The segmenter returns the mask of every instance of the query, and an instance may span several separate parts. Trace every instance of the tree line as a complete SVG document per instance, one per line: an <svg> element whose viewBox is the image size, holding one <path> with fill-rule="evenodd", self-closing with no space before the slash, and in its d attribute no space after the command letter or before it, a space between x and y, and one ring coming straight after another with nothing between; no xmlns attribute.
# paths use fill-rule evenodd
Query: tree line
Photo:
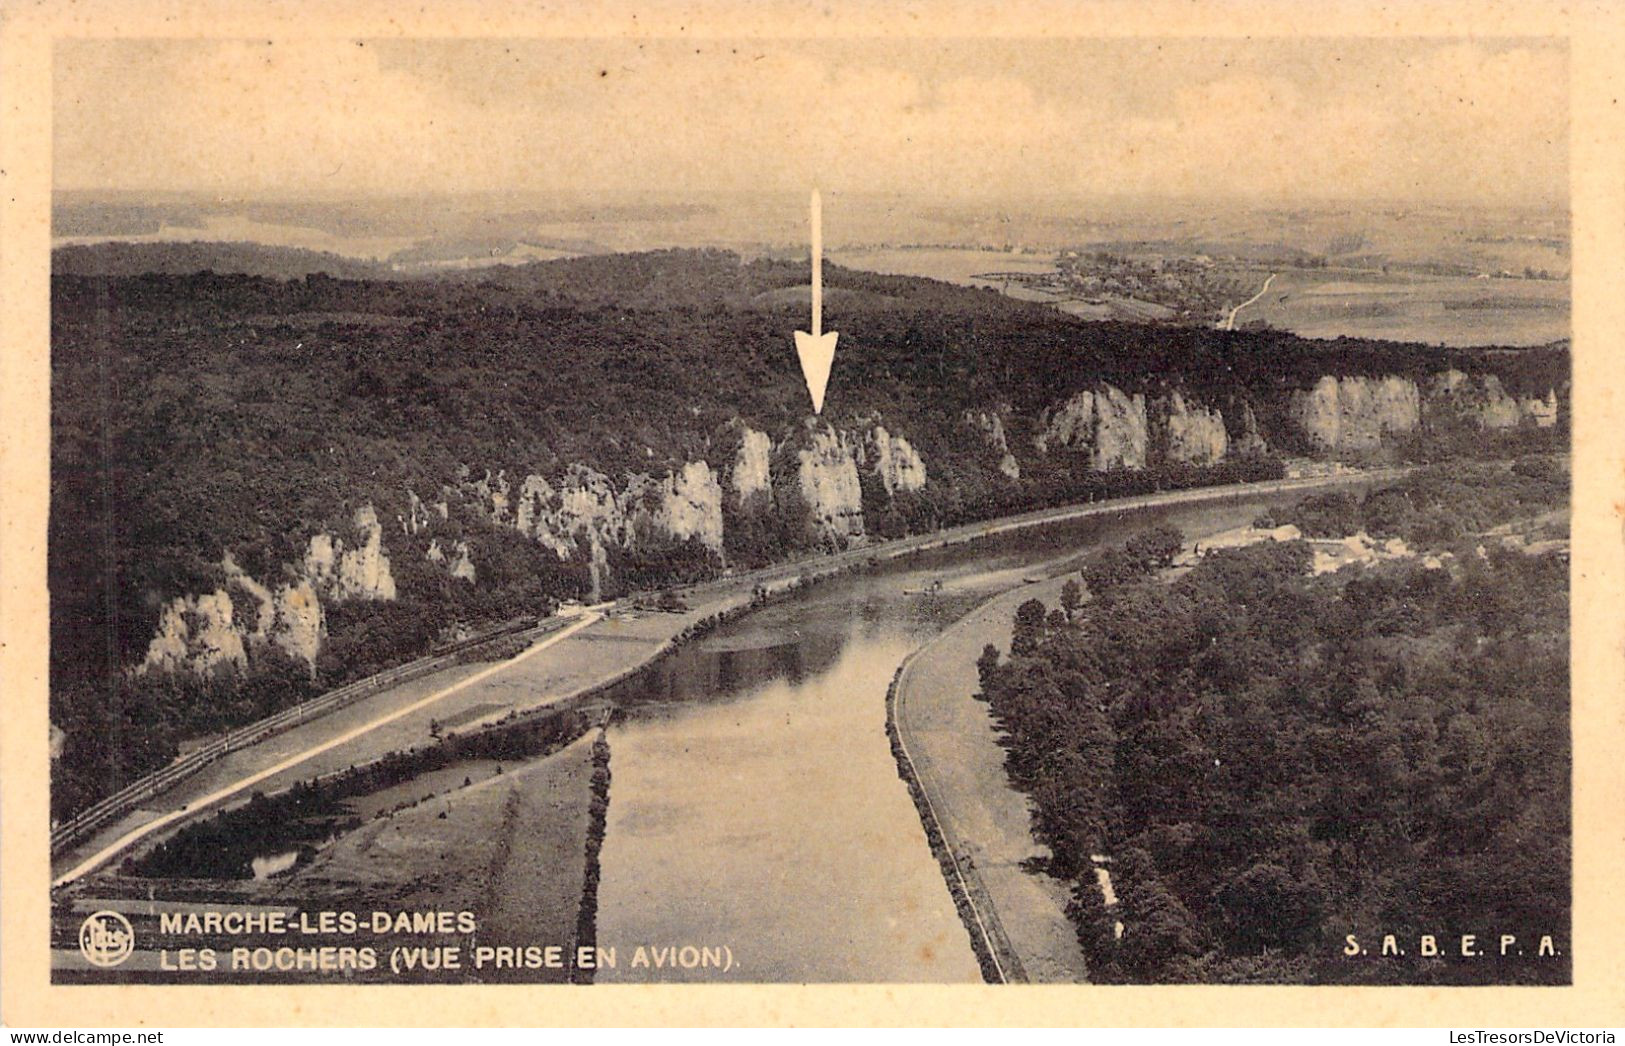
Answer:
<svg viewBox="0 0 1625 1046"><path fill-rule="evenodd" d="M990 647L978 662L982 689L1005 739L1009 778L1033 799L1035 833L1051 852L1050 870L1073 885L1070 913L1096 982L1567 983L1570 883L1567 557L1526 555L1467 534L1447 568L1429 569L1413 558L1314 578L1303 541L1211 552L1176 580L1162 576L1170 536L1163 531L1098 555L1054 612L1035 599L1018 608L1009 658ZM1545 495L1520 502L1521 513L1564 503L1567 482L1540 462L1514 473L1437 474L1355 503L1358 520L1375 534L1412 525L1406 515L1384 526L1397 497L1428 508L1434 496L1469 519L1481 504L1500 501L1508 475L1545 485ZM1118 903L1107 907L1090 856L1107 855ZM1326 533L1327 496L1295 515ZM1477 934L1484 956L1463 960L1456 947L1462 934ZM1516 935L1525 953L1502 957L1490 939ZM1435 935L1447 958L1421 957L1421 936ZM1380 940L1394 934L1405 956L1378 956ZM1535 958L1541 936L1552 935L1560 955ZM1344 955L1348 934L1363 942L1369 956Z"/></svg>

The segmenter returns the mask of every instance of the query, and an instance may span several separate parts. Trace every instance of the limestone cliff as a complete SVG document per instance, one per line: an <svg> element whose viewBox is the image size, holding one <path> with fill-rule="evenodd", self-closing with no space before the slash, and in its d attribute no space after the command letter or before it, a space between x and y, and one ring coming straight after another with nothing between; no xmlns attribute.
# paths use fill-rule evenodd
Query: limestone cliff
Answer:
<svg viewBox="0 0 1625 1046"><path fill-rule="evenodd" d="M313 666L326 636L325 612L318 596L308 580L302 579L279 587L277 591L277 610L275 622L268 633L268 639L290 655Z"/></svg>
<svg viewBox="0 0 1625 1046"><path fill-rule="evenodd" d="M1464 423L1491 430L1511 429L1527 424L1542 428L1556 426L1559 414L1559 400L1555 389L1549 389L1544 397L1530 395L1520 399L1509 393L1495 374L1472 376L1451 368L1429 381L1424 413L1430 423L1442 426Z"/></svg>
<svg viewBox="0 0 1625 1046"><path fill-rule="evenodd" d="M629 543L631 532L624 510L608 477L584 465L574 465L560 478L557 488L537 474L527 476L520 489L513 524L522 533L535 539L563 559L597 542L624 545ZM494 507L490 513L491 521L503 526L507 518L496 514ZM480 492L489 500L493 492L488 489Z"/></svg>
<svg viewBox="0 0 1625 1046"><path fill-rule="evenodd" d="M1493 429L1516 428L1523 421L1523 413L1516 399L1507 393L1498 378L1493 375L1484 375L1481 384L1483 401L1480 410L1480 416L1483 427Z"/></svg>
<svg viewBox="0 0 1625 1046"><path fill-rule="evenodd" d="M1002 415L1008 411L1008 406L994 409L974 412L968 411L963 415L966 423L980 430L988 443L1000 456L999 469L1007 477L1013 480L1019 479L1021 475L1020 463L1010 451Z"/></svg>
<svg viewBox="0 0 1625 1046"><path fill-rule="evenodd" d="M326 638L326 614L321 600L341 601L351 599L394 600L396 590L376 511L368 504L356 512L353 522L362 539L356 547L347 547L345 541L325 532L312 536L302 561L286 568L288 578L274 590L242 570L228 550L219 566L227 584L210 593L175 597L162 610L146 655L135 671L183 671L199 674L248 668L259 651L274 648L312 668Z"/></svg>
<svg viewBox="0 0 1625 1046"><path fill-rule="evenodd" d="M370 503L358 509L354 517L354 527L361 536L360 545L350 547L340 538L324 533L312 536L305 556L303 573L321 594L332 599L395 600L396 587L390 568L390 561L382 546L382 529L375 509Z"/></svg>
<svg viewBox="0 0 1625 1046"><path fill-rule="evenodd" d="M1103 471L1114 468L1142 469L1147 463L1148 431L1145 397L1140 394L1130 396L1114 386L1102 385L1096 389L1079 392L1057 407L1044 411L1034 443L1041 454L1062 447L1088 451L1092 469Z"/></svg>
<svg viewBox="0 0 1625 1046"><path fill-rule="evenodd" d="M241 631L234 621L234 608L230 596L221 588L211 593L174 598L161 611L158 626L139 671L188 671L203 675L222 670L247 668L248 658Z"/></svg>
<svg viewBox="0 0 1625 1046"><path fill-rule="evenodd" d="M820 540L836 547L844 547L863 538L865 533L861 486L856 456L850 438L826 425L813 431L805 448L798 451L796 481L801 497L808 509L810 525Z"/></svg>
<svg viewBox="0 0 1625 1046"><path fill-rule="evenodd" d="M1545 397L1527 397L1519 401L1520 409L1524 417L1533 423L1536 427L1547 428L1555 426L1558 420L1559 404L1555 389L1549 389Z"/></svg>
<svg viewBox="0 0 1625 1046"><path fill-rule="evenodd" d="M924 461L906 439L899 435L892 435L884 426L876 425L869 432L866 443L860 451L860 464L868 464L868 459L872 458L872 467L888 494L916 491L924 488L927 481L927 473Z"/></svg>
<svg viewBox="0 0 1625 1046"><path fill-rule="evenodd" d="M1261 432L1258 420L1251 403L1243 402L1241 409L1241 433L1231 441L1230 451L1236 454L1260 454L1268 451L1268 445Z"/></svg>
<svg viewBox="0 0 1625 1046"><path fill-rule="evenodd" d="M437 538L432 540L426 553L427 560L443 567L451 577L472 583L476 581L477 574L467 543L459 540L453 546L452 555L448 556Z"/></svg>
<svg viewBox="0 0 1625 1046"><path fill-rule="evenodd" d="M1421 414L1421 396L1415 383L1407 379L1391 376L1380 378L1326 376L1320 378L1311 390L1293 393L1290 415L1301 431L1317 449L1330 453L1372 450L1380 447L1387 436L1414 432L1419 425Z"/></svg>
<svg viewBox="0 0 1625 1046"><path fill-rule="evenodd" d="M754 498L763 498L770 495L771 485L770 467L772 448L772 442L766 433L756 431L746 426L743 430L741 444L730 475L731 486L738 504L745 505Z"/></svg>
<svg viewBox="0 0 1625 1046"><path fill-rule="evenodd" d="M597 546L637 547L641 536L680 541L697 539L715 552L721 553L723 536L721 481L704 460L689 462L657 481L644 474L629 475L619 490L609 477L585 465L572 465L554 486L543 475L528 475L520 488L511 524L522 533L542 543L563 560ZM488 484L474 493L490 499L496 490ZM492 509L488 517L500 526L506 521Z"/></svg>
<svg viewBox="0 0 1625 1046"><path fill-rule="evenodd" d="M1371 452L1427 425L1442 430L1463 424L1496 430L1528 425L1551 428L1559 419L1559 401L1555 388L1542 396L1514 397L1494 374L1472 376L1451 369L1421 383L1394 375L1372 377L1323 375L1309 388L1287 394L1272 406L1272 439L1289 431L1322 454ZM1146 404L1144 398L1104 384L1074 394L1040 413L1034 445L1041 454L1067 448L1086 452L1090 469L1137 468L1164 461L1202 466L1214 465L1234 455L1263 452L1269 446L1252 401L1235 396L1224 410L1197 402L1178 388ZM967 413L966 420L992 437L1004 434L996 416Z"/></svg>
<svg viewBox="0 0 1625 1046"><path fill-rule="evenodd" d="M723 546L722 490L719 478L704 460L686 463L682 469L666 477L661 488L661 499L655 515L655 524L669 536L680 541L697 539L714 552L720 553Z"/></svg>
<svg viewBox="0 0 1625 1046"><path fill-rule="evenodd" d="M1223 460L1227 453L1229 442L1224 418L1218 410L1211 410L1192 402L1188 403L1182 394L1176 391L1161 406L1161 413L1166 426L1166 459L1175 462L1198 465L1211 465Z"/></svg>
<svg viewBox="0 0 1625 1046"><path fill-rule="evenodd" d="M221 565L230 583L229 587L241 590L255 602L254 622L251 627L239 616L239 626L251 651L265 642L274 645L295 659L313 666L325 636L325 612L308 577L282 584L275 592L258 582L239 567L231 553L227 551Z"/></svg>

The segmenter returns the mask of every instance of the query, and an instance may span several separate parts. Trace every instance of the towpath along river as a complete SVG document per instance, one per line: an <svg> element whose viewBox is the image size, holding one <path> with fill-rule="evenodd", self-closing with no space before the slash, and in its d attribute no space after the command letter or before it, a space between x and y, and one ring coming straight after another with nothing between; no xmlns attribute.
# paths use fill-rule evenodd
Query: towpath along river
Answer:
<svg viewBox="0 0 1625 1046"><path fill-rule="evenodd" d="M610 733L613 772L598 905L598 943L630 955L637 948L728 947L735 960L727 978L742 981L963 981L979 979L978 966L885 737L885 692L902 660L988 598L1021 585L1025 577L1158 521L1175 522L1191 537L1249 521L1262 509L1346 478L1174 493L1037 515L1026 526L1005 520L948 537L985 536L943 548L941 535L913 542L910 556L825 582L740 618L640 671L688 623L748 601L754 577L692 590L688 614L611 617L587 623L508 663L459 665L372 697L220 760L54 862L59 878L104 855L116 864L119 839L162 817L197 814L202 803L230 803L430 740L431 719L463 730L514 709L564 701L632 672L604 695L624 709ZM598 979L718 979L716 969L633 968L623 963ZM1014 853L1026 825L1012 807L987 813ZM1032 968L1065 980L1076 973L1063 948ZM997 783L986 751L974 763L983 785ZM1033 908L1032 924L1053 923L1053 903ZM966 696L945 679L940 696L949 702ZM880 548L841 558L858 563L888 551ZM990 832L965 837L994 853ZM1012 906L1004 921L1016 928L1027 918Z"/></svg>

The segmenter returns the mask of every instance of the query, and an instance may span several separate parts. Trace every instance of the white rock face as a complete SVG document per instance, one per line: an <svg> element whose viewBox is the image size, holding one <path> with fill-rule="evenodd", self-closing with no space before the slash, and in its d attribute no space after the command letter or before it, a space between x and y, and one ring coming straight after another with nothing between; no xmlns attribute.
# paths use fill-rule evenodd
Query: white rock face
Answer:
<svg viewBox="0 0 1625 1046"><path fill-rule="evenodd" d="M1498 377L1492 374L1485 374L1476 378L1452 368L1434 378L1429 387L1429 408L1446 417L1464 418L1484 429L1495 430L1514 428L1526 423L1543 428L1555 426L1558 418L1559 404L1555 389L1550 389L1545 397L1527 397L1520 400L1508 393Z"/></svg>
<svg viewBox="0 0 1625 1046"><path fill-rule="evenodd" d="M293 657L313 666L326 638L325 611L315 590L308 580L301 579L296 582L278 587L276 595L276 612L274 621L268 632L269 640Z"/></svg>
<svg viewBox="0 0 1625 1046"><path fill-rule="evenodd" d="M456 555L449 569L451 576L471 583L475 582L477 577L476 570L471 558L469 549L466 542L459 541L455 547Z"/></svg>
<svg viewBox="0 0 1625 1046"><path fill-rule="evenodd" d="M1519 405L1522 415L1537 427L1546 428L1555 426L1558 420L1559 406L1555 389L1550 389L1545 398L1529 397L1520 401Z"/></svg>
<svg viewBox="0 0 1625 1046"><path fill-rule="evenodd" d="M720 479L705 461L695 461L657 482L642 474L629 476L623 490L617 490L606 475L581 465L572 466L556 487L540 475L528 475L520 488L514 508L513 526L564 559L593 545L635 548L640 533L678 540L697 539L719 554L722 548L722 489Z"/></svg>
<svg viewBox="0 0 1625 1046"><path fill-rule="evenodd" d="M798 452L799 464L797 478L801 494L808 506L812 526L822 540L838 547L844 547L865 534L860 481L854 450L845 436L827 427L814 432L808 447Z"/></svg>
<svg viewBox="0 0 1625 1046"><path fill-rule="evenodd" d="M1523 412L1516 399L1506 392L1498 377L1488 374L1483 376L1482 385L1483 404L1480 410L1480 422L1483 427L1489 429L1516 428L1523 419Z"/></svg>
<svg viewBox="0 0 1625 1046"><path fill-rule="evenodd" d="M510 520L510 488L505 472L498 471L494 476L488 470L481 479L469 485L476 496L476 503L489 520L498 525L507 525Z"/></svg>
<svg viewBox="0 0 1625 1046"><path fill-rule="evenodd" d="M203 675L225 666L248 668L253 652L271 645L313 668L327 635L322 597L337 601L349 599L395 600L396 587L382 543L382 528L373 505L364 505L353 518L361 542L353 548L328 533L313 535L301 562L290 571L298 576L274 590L245 573L228 551L220 564L230 586L255 602L252 627L238 620L229 591L175 598L164 608L146 656L136 671L187 671Z"/></svg>
<svg viewBox="0 0 1625 1046"><path fill-rule="evenodd" d="M663 499L655 523L676 540L698 539L714 552L721 553L723 541L722 488L718 478L705 461L687 462L680 471L667 477L662 486Z"/></svg>
<svg viewBox="0 0 1625 1046"><path fill-rule="evenodd" d="M429 508L425 505L414 491L407 490L408 510L406 516L398 517L403 533L413 535L428 527L431 521ZM441 511L441 517L445 518L447 512Z"/></svg>
<svg viewBox="0 0 1625 1046"><path fill-rule="evenodd" d="M927 484L927 472L925 463L905 438L892 435L882 426L876 425L869 434L868 447L874 458L873 467L889 495L920 490Z"/></svg>
<svg viewBox="0 0 1625 1046"><path fill-rule="evenodd" d="M753 498L770 496L771 490L770 467L772 444L766 433L756 431L746 427L743 431L743 439L731 473L730 481L738 504L743 505Z"/></svg>
<svg viewBox="0 0 1625 1046"><path fill-rule="evenodd" d="M1243 404L1242 434L1232 444L1232 449L1238 454L1264 453L1268 448L1266 442L1262 436L1256 416L1250 404Z"/></svg>
<svg viewBox="0 0 1625 1046"><path fill-rule="evenodd" d="M1010 479L1019 479L1021 474L1019 462L1010 451L1001 411L996 409L991 411L971 412L967 411L964 416L967 423L981 430L984 434L990 446L1001 455L999 470Z"/></svg>
<svg viewBox="0 0 1625 1046"><path fill-rule="evenodd" d="M357 510L353 523L362 540L359 546L347 549L342 539L323 533L312 537L304 559L304 573L321 593L333 599L395 600L396 588L390 568L390 561L382 546L382 529L373 505L367 504Z"/></svg>
<svg viewBox="0 0 1625 1046"><path fill-rule="evenodd" d="M1114 386L1104 385L1097 390L1077 393L1059 407L1046 411L1041 420L1041 430L1034 442L1040 453L1047 453L1051 447L1068 447L1089 450L1092 469L1099 471L1120 468L1143 469L1147 461L1147 422L1144 396L1139 394L1130 397Z"/></svg>
<svg viewBox="0 0 1625 1046"><path fill-rule="evenodd" d="M67 736L65 732L53 722L49 724L49 756L52 761L59 759L64 749Z"/></svg>
<svg viewBox="0 0 1625 1046"><path fill-rule="evenodd" d="M448 556L440 544L439 539L432 539L426 554L426 559L443 567L451 577L472 583L476 580L477 574L466 542L458 541L453 547L452 556Z"/></svg>
<svg viewBox="0 0 1625 1046"><path fill-rule="evenodd" d="M250 629L240 626L246 638L256 641L265 641L277 615L277 601L270 589L258 582L241 569L228 550L223 557L221 566L231 583L249 595L257 603L254 626Z"/></svg>
<svg viewBox="0 0 1625 1046"><path fill-rule="evenodd" d="M224 589L198 596L178 597L165 606L161 614L156 634L150 642L146 657L138 671L189 671L202 675L229 668L246 669L248 661L242 635L234 623L232 601Z"/></svg>
<svg viewBox="0 0 1625 1046"><path fill-rule="evenodd" d="M1167 419L1168 457L1172 461L1197 465L1209 465L1222 461L1228 449L1228 437L1223 417L1218 410L1211 410L1194 403L1187 403L1180 393L1174 391L1167 405Z"/></svg>
<svg viewBox="0 0 1625 1046"><path fill-rule="evenodd" d="M1314 444L1322 450L1337 452L1376 449L1388 434L1413 432L1420 422L1421 396L1414 382L1393 375L1378 379L1359 377L1336 377L1322 376L1311 391L1294 393L1292 407L1292 417Z"/></svg>
<svg viewBox="0 0 1625 1046"><path fill-rule="evenodd" d="M325 612L309 580L304 578L279 587L275 593L242 570L229 552L223 557L222 566L232 585L240 588L257 602L254 628L248 629L239 621L237 628L251 652L264 644L273 644L292 657L313 667L325 637Z"/></svg>

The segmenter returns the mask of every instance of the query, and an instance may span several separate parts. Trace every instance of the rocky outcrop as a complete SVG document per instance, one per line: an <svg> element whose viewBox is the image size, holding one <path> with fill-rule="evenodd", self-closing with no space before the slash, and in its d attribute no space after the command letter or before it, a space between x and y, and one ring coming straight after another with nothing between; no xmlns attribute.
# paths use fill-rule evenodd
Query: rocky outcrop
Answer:
<svg viewBox="0 0 1625 1046"><path fill-rule="evenodd" d="M1492 373L1473 376L1451 369L1421 383L1401 376L1321 376L1310 388L1292 393L1269 412L1273 425L1286 426L1318 453L1331 455L1374 451L1427 425L1443 430L1464 424L1494 431L1526 425L1551 428L1559 419L1559 401L1555 388L1543 396L1514 397ZM1109 384L1078 392L1040 414L1033 446L1045 455L1062 448L1086 452L1090 469L1139 468L1162 461L1209 467L1235 455L1262 453L1269 447L1253 403L1236 396L1224 410L1197 402L1176 388L1147 406L1142 394L1130 395ZM1004 426L996 414L968 412L963 416L996 446L1004 442Z"/></svg>
<svg viewBox="0 0 1625 1046"><path fill-rule="evenodd" d="M1506 392L1499 379L1494 375L1484 375L1481 384L1483 401L1479 413L1482 426L1489 429L1516 428L1523 420L1523 412L1517 400Z"/></svg>
<svg viewBox="0 0 1625 1046"><path fill-rule="evenodd" d="M1268 446L1261 432L1258 420L1251 404L1243 402L1241 412L1241 433L1231 441L1230 452L1237 454L1262 454L1268 450Z"/></svg>
<svg viewBox="0 0 1625 1046"><path fill-rule="evenodd" d="M228 555L223 565L231 579L229 587L244 593L256 603L252 625L239 617L236 604L225 587L203 595L178 597L164 607L145 657L135 671L183 671L205 676L223 670L246 670L257 651L273 647L312 668L326 638L325 611L310 581L302 578L279 587L274 593L240 571Z"/></svg>
<svg viewBox="0 0 1625 1046"><path fill-rule="evenodd" d="M1058 407L1044 412L1034 444L1041 454L1061 447L1088 451L1092 469L1103 471L1114 468L1142 469L1147 463L1148 430L1145 397L1140 394L1130 396L1110 384L1079 392Z"/></svg>
<svg viewBox="0 0 1625 1046"><path fill-rule="evenodd" d="M238 611L238 625L251 651L264 643L274 645L293 658L313 667L326 634L324 609L309 579L303 578L280 586L275 592L255 580L239 567L228 551L221 562L231 588L239 589L254 601L253 624L246 622L246 608Z"/></svg>
<svg viewBox="0 0 1625 1046"><path fill-rule="evenodd" d="M540 475L528 475L520 488L513 524L521 532L546 546L562 559L568 558L580 548L588 547L595 540L603 543L625 545L630 543L630 529L625 511L608 477L586 466L576 465L570 468L555 487ZM504 521L492 517L499 525Z"/></svg>
<svg viewBox="0 0 1625 1046"><path fill-rule="evenodd" d="M175 598L161 610L158 626L139 671L188 671L203 675L223 670L247 668L248 658L241 632L234 620L234 608L230 596L222 588L210 593Z"/></svg>
<svg viewBox="0 0 1625 1046"><path fill-rule="evenodd" d="M1021 472L1019 461L1011 453L1002 416L1008 408L1001 408L990 411L967 412L963 415L966 423L980 430L991 448L1000 455L999 470L1007 477L1013 480L1020 478Z"/></svg>
<svg viewBox="0 0 1625 1046"><path fill-rule="evenodd" d="M432 539L426 554L427 560L443 567L451 577L472 583L476 581L477 575L476 569L472 561L467 543L463 541L457 541L452 548L452 553L449 557L441 545L439 539Z"/></svg>
<svg viewBox="0 0 1625 1046"><path fill-rule="evenodd" d="M723 537L722 490L720 479L704 460L687 463L658 482L643 474L630 475L620 490L602 473L582 465L571 466L556 486L540 475L528 475L520 487L513 511L513 527L541 543L563 559L598 546L637 547L641 536L674 541L698 540L720 555ZM488 483L482 496L489 497L497 489Z"/></svg>
<svg viewBox="0 0 1625 1046"><path fill-rule="evenodd" d="M1495 374L1472 376L1451 368L1429 382L1425 411L1430 422L1442 426L1463 423L1490 430L1511 429L1527 424L1542 428L1554 427L1558 421L1559 405L1556 389L1549 389L1545 397L1529 396L1519 399L1510 394Z"/></svg>
<svg viewBox="0 0 1625 1046"><path fill-rule="evenodd" d="M415 535L427 528L433 522L429 509L414 491L407 490L408 505L406 514L397 517L404 534ZM442 504L440 515L443 520L447 514Z"/></svg>
<svg viewBox="0 0 1625 1046"><path fill-rule="evenodd" d="M844 547L863 538L865 531L860 478L854 448L846 435L825 426L812 432L807 447L797 452L798 466L796 480L801 497L808 507L809 523L820 541L838 547Z"/></svg>
<svg viewBox="0 0 1625 1046"><path fill-rule="evenodd" d="M471 485L476 498L476 504L482 513L495 525L507 525L510 520L510 488L505 472L499 471L493 476L488 470L482 478Z"/></svg>
<svg viewBox="0 0 1625 1046"><path fill-rule="evenodd" d="M1386 436L1413 432L1419 426L1421 415L1421 396L1415 383L1407 379L1391 376L1380 378L1328 376L1321 377L1310 391L1293 393L1290 415L1301 431L1318 450L1331 453L1373 450L1381 446Z"/></svg>
<svg viewBox="0 0 1625 1046"><path fill-rule="evenodd" d="M158 615L158 631L146 648L146 657L138 671L190 671L202 676L224 669L245 669L249 664L249 653L242 644L242 633L232 615L231 596L222 588L199 596L176 596Z"/></svg>
<svg viewBox="0 0 1625 1046"><path fill-rule="evenodd" d="M704 460L686 463L682 469L666 477L661 488L661 501L654 520L657 527L677 541L698 540L714 552L721 554L723 542L722 488L718 477Z"/></svg>
<svg viewBox="0 0 1625 1046"><path fill-rule="evenodd" d="M382 529L373 505L367 504L357 510L354 519L355 530L362 536L359 546L347 547L342 539L322 532L312 537L304 558L303 573L321 594L332 599L395 600L396 586L390 568L390 561L382 546Z"/></svg>
<svg viewBox="0 0 1625 1046"><path fill-rule="evenodd" d="M870 431L866 444L859 452L859 464L869 465L872 457L872 468L889 495L923 489L927 481L927 473L924 461L906 439L899 435L891 435L884 426L876 425Z"/></svg>
<svg viewBox="0 0 1625 1046"><path fill-rule="evenodd" d="M326 531L312 536L302 560L286 569L289 579L274 589L246 573L228 550L219 566L226 585L210 593L177 597L164 606L145 657L134 671L183 671L199 674L248 668L257 651L274 648L313 669L326 637L326 614L322 600L395 600L396 590L388 556L382 545L382 527L372 505L364 505L352 519L361 540L353 547Z"/></svg>
<svg viewBox="0 0 1625 1046"><path fill-rule="evenodd" d="M766 433L753 430L747 426L743 428L742 441L730 474L730 484L737 502L741 506L748 504L752 499L769 497L771 490L771 463L772 443Z"/></svg>
<svg viewBox="0 0 1625 1046"><path fill-rule="evenodd" d="M1555 389L1550 389L1545 397L1527 397L1519 401L1520 410L1524 418L1539 428L1547 428L1555 426L1558 420L1559 404Z"/></svg>
<svg viewBox="0 0 1625 1046"><path fill-rule="evenodd" d="M308 580L300 580L277 589L275 622L266 634L269 640L291 656L313 666L326 638L325 612L318 596Z"/></svg>
<svg viewBox="0 0 1625 1046"><path fill-rule="evenodd" d="M1227 453L1229 442L1224 418L1219 411L1208 409L1192 402L1188 403L1177 390L1167 399L1162 411L1166 427L1166 459L1174 462L1197 465L1211 465L1223 460Z"/></svg>

